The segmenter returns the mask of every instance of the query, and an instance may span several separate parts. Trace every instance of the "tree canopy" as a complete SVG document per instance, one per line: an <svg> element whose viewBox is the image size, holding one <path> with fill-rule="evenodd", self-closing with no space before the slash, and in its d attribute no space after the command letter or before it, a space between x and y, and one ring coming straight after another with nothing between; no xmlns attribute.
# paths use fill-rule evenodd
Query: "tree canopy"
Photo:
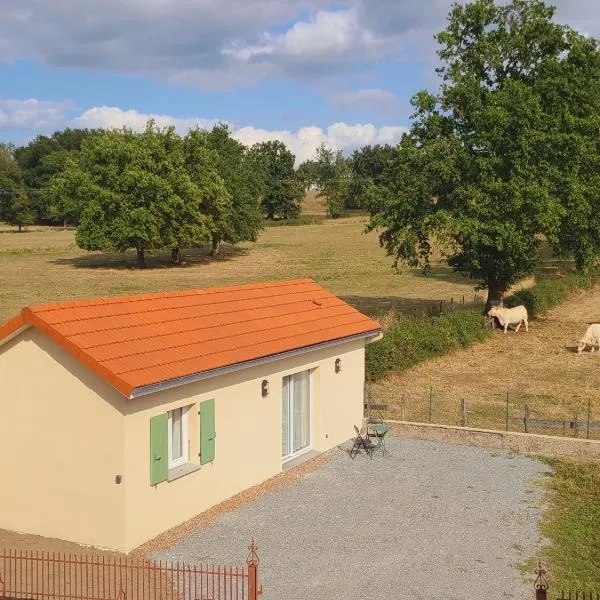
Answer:
<svg viewBox="0 0 600 600"><path fill-rule="evenodd" d="M316 150L316 156L315 160L316 168L316 183L320 196L325 198L325 204L328 215L333 218L337 218L343 214L346 207L351 183L352 172L349 163L344 156L341 150L336 150L329 148L323 143Z"/></svg>
<svg viewBox="0 0 600 600"><path fill-rule="evenodd" d="M67 128L61 131L57 131L50 136L39 135L25 146L16 148L15 155L21 169L24 182L28 189L36 222L43 223L52 223L66 220L77 225L76 216L72 212L72 206L63 206L62 199L52 195L49 186L53 176L62 172L68 160L73 159L79 151L84 140L98 132L94 130Z"/></svg>
<svg viewBox="0 0 600 600"><path fill-rule="evenodd" d="M230 243L234 243L242 241L256 241L258 234L264 226L264 220L261 208L261 186L260 173L253 168L249 155L249 149L231 136L231 132L227 124L217 124L205 136L206 147L212 152L213 159L212 163L218 174L223 180L232 200L231 210L227 221L218 229L213 237L213 253L218 254L219 243L223 240ZM186 139L190 138L192 132Z"/></svg>
<svg viewBox="0 0 600 600"><path fill-rule="evenodd" d="M127 129L109 131L89 138L83 143L77 159L69 162L63 173L54 178L52 185L67 190L83 208L76 238L78 245L84 249L123 252L129 248L136 248L139 266L145 266L145 252L166 248L192 247L208 241L214 229L214 215L203 209L207 202L228 202L220 195L225 190L221 180L208 176L209 184L221 188L217 192L190 177L186 164L182 140L171 128L159 129L150 121L145 131L139 135Z"/></svg>
<svg viewBox="0 0 600 600"><path fill-rule="evenodd" d="M262 208L264 213L269 219L280 218L294 218L300 214L301 204L304 197L304 187L294 168L295 157L282 141L268 141L253 145L249 150L248 167L258 175L258 187L262 200Z"/></svg>
<svg viewBox="0 0 600 600"><path fill-rule="evenodd" d="M32 224L34 221L34 215L31 208L26 188L23 179L21 171L14 155L15 149L12 145L0 143L0 221L5 221L13 225L17 225L20 231L23 226Z"/></svg>
<svg viewBox="0 0 600 600"><path fill-rule="evenodd" d="M380 240L397 261L428 267L432 237L444 242L450 265L489 289L488 303L499 302L510 285L535 268L541 235L559 252L574 252L580 269L591 266L599 252L598 161L600 121L600 55L597 42L553 21L554 9L537 0L514 0L498 5L492 0L477 0L467 4L455 4L449 14L447 28L438 35L441 85L438 94L421 91L411 99L415 110L410 131L403 137L380 181L370 227L382 230Z"/></svg>

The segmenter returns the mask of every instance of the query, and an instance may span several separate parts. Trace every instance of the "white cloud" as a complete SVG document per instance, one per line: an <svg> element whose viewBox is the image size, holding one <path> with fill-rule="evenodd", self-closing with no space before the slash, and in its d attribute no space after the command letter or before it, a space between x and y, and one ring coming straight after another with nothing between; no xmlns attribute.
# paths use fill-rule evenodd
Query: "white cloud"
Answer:
<svg viewBox="0 0 600 600"><path fill-rule="evenodd" d="M71 119L67 118L67 111L72 105L68 102L45 102L32 99L23 101L17 100L0 100L0 129L19 128L36 131L69 126L80 128L102 128L106 129L126 127L141 132L149 119L153 119L161 127L173 125L180 134L185 135L189 129L197 127L210 128L220 120L197 117L179 117L163 114L144 113L133 109L125 110L118 107L94 107ZM296 157L296 164L313 157L316 149L322 143L329 147L349 152L357 148L368 144L387 143L396 144L407 128L397 125L377 127L372 124L349 124L342 122L336 122L325 129L315 126L306 126L295 131L282 129L274 130L259 128L250 125L242 126L229 123L234 137L249 147L255 143L280 139Z"/></svg>
<svg viewBox="0 0 600 600"><path fill-rule="evenodd" d="M271 130L261 129L250 126L234 129L233 136L246 145L251 145L258 142L274 140L280 140L289 148L296 157L296 165L315 156L315 149L322 143L331 148L340 149L347 153L359 147L369 144L386 143L395 144L400 141L402 134L408 130L401 126L391 126L377 127L371 124L360 124L352 125L341 122L331 125L325 130L315 126L304 127L294 132L287 130Z"/></svg>
<svg viewBox="0 0 600 600"><path fill-rule="evenodd" d="M323 143L330 147L343 150L347 152L367 144L388 143L393 144L398 142L406 128L397 125L378 127L371 124L348 124L339 122L331 125L325 130L315 126L306 126L295 131L285 130L272 130L247 126L239 126L230 123L233 137L249 146L263 141L280 140L289 148L296 157L296 164L313 157L317 146ZM153 118L159 126L173 125L180 134L184 134L191 128L198 126L202 128L210 128L219 120L191 117L185 118L141 112L134 110L126 110L116 107L96 107L85 111L82 115L72 120L71 124L76 127L99 128L119 128L125 126L138 131L143 130L148 120Z"/></svg>
<svg viewBox="0 0 600 600"><path fill-rule="evenodd" d="M67 101L61 102L42 101L35 99L27 99L23 100L11 99L0 99L0 129L20 129L43 130L62 125L66 119L66 114L72 107L72 103Z"/></svg>
<svg viewBox="0 0 600 600"><path fill-rule="evenodd" d="M361 27L355 9L333 11L319 11L309 21L298 21L286 31L278 34L264 33L258 43L235 43L223 50L224 54L243 62L270 61L281 66L281 62L311 63L315 62L328 64L337 61L347 61L359 52L369 52L377 49L379 43L370 32Z"/></svg>
<svg viewBox="0 0 600 600"><path fill-rule="evenodd" d="M197 127L210 128L218 121L204 118L182 118L169 115L148 113L141 113L134 109L126 110L116 107L103 106L89 109L73 120L73 125L80 128L96 128L105 129L126 127L138 131L143 130L150 119L154 120L158 126L163 127L173 125L180 134L185 134L188 130Z"/></svg>

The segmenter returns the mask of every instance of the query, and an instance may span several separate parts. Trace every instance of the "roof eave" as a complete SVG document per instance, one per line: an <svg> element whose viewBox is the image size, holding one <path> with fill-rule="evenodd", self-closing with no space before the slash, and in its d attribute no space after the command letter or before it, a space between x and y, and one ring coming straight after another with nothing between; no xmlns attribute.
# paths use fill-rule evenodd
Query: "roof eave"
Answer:
<svg viewBox="0 0 600 600"><path fill-rule="evenodd" d="M320 343L264 357L193 374L135 388L128 397L131 399L200 381L235 372L245 369L270 363L279 360L358 340L366 339L368 343L382 337L381 329L376 329L370 331Z"/></svg>

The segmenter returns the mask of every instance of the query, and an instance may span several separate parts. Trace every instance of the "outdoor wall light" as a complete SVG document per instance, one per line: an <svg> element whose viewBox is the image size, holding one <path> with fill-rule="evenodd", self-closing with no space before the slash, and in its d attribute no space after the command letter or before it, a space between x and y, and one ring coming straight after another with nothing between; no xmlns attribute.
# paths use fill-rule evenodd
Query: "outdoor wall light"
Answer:
<svg viewBox="0 0 600 600"><path fill-rule="evenodd" d="M339 358L338 357L335 361L335 373L339 373L341 370L341 359Z"/></svg>
<svg viewBox="0 0 600 600"><path fill-rule="evenodd" d="M269 392L269 383L266 379L262 381L261 386L262 396L263 398L268 396Z"/></svg>

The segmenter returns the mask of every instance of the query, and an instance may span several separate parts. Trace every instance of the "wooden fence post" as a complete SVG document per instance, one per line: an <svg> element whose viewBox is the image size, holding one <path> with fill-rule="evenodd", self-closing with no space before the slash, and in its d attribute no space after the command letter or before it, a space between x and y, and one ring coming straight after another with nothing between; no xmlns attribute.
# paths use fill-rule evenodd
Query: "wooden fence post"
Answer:
<svg viewBox="0 0 600 600"><path fill-rule="evenodd" d="M591 407L591 399L588 398L587 420L586 437L588 440L590 437L590 427Z"/></svg>
<svg viewBox="0 0 600 600"><path fill-rule="evenodd" d="M529 409L528 405L525 405L524 414L524 429L525 433L528 433L529 427Z"/></svg>
<svg viewBox="0 0 600 600"><path fill-rule="evenodd" d="M406 396L402 395L401 410L401 421L405 421L405 397Z"/></svg>
<svg viewBox="0 0 600 600"><path fill-rule="evenodd" d="M429 423L433 422L432 421L432 384L430 383L429 403Z"/></svg>
<svg viewBox="0 0 600 600"><path fill-rule="evenodd" d="M466 401L463 398L461 401L461 413L460 418L462 427L466 427L468 424L468 413Z"/></svg>
<svg viewBox="0 0 600 600"><path fill-rule="evenodd" d="M506 427L506 431L509 431L509 392L507 389L506 396L506 421L505 425Z"/></svg>

